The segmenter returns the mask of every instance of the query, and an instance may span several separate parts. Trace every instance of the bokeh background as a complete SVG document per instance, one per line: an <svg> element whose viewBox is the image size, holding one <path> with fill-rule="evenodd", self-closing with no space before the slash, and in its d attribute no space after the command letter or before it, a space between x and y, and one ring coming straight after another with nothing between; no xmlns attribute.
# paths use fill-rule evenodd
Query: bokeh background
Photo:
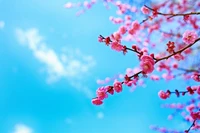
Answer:
<svg viewBox="0 0 200 133"><path fill-rule="evenodd" d="M101 86L96 83L97 80L115 76L116 74L125 73L127 68L134 68L138 63L136 56L130 52L125 56L121 53L116 52L97 41L99 34L105 35L109 35L119 27L111 23L108 18L112 15L116 15L116 9L112 5L108 11L101 2L93 6L94 7L78 17L75 14L78 9L67 9L63 7L68 0L0 0L0 133L103 133L154 133L149 128L150 124L154 124L184 131L189 126L185 123L181 123L180 118L169 122L166 117L174 110L160 108L162 103L179 102L185 98L176 99L175 97L166 101L160 100L157 94L160 89L166 89L171 87L175 90L178 85L180 87L186 84L178 81L173 81L166 83L165 81L155 82L146 80L146 86L137 87L134 92L130 92L130 88L124 88L123 92L109 97L102 106L95 106L91 104L91 98L95 96L95 90ZM72 0L73 3L78 1Z"/></svg>

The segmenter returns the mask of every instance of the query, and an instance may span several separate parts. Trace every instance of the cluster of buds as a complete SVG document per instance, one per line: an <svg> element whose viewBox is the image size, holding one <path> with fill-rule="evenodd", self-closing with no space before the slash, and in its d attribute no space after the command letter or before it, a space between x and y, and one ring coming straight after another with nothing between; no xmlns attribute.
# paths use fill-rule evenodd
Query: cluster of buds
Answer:
<svg viewBox="0 0 200 133"><path fill-rule="evenodd" d="M183 96L187 93L189 93L191 95L195 94L195 91L199 96L200 94L200 86L188 86L186 91L180 91L176 89L175 92L170 92L172 91L168 90L165 92L163 90L159 91L158 95L161 99L165 99L169 98L172 93L176 94L177 98L178 97L181 95Z"/></svg>

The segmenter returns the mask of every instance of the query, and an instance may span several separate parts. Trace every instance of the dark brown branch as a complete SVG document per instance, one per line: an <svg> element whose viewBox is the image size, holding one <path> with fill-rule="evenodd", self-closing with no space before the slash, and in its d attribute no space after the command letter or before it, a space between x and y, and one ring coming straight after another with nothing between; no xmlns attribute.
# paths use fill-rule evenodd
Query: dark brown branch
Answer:
<svg viewBox="0 0 200 133"><path fill-rule="evenodd" d="M156 58L156 62L154 63L156 63L162 60L167 59L177 54L182 52L188 48L192 46L197 42L200 40L200 39L199 37L196 41L195 39L195 42L191 44L188 45L180 50L177 51L170 55L157 59Z"/></svg>
<svg viewBox="0 0 200 133"><path fill-rule="evenodd" d="M196 12L184 13L163 13L156 10L145 5L144 6L150 10L155 12L160 15L167 16L171 16L167 18L169 19L173 17L178 16L192 15L200 15L200 12Z"/></svg>
<svg viewBox="0 0 200 133"><path fill-rule="evenodd" d="M189 128L189 129L185 130L185 133L189 133L190 130L194 125L195 127L195 124L196 120L194 120L190 127Z"/></svg>

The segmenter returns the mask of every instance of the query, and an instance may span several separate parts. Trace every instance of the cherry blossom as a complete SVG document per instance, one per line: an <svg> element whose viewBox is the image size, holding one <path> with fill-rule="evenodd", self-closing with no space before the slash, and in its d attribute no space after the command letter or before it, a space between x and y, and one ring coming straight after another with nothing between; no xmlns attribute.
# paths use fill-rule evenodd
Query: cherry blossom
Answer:
<svg viewBox="0 0 200 133"><path fill-rule="evenodd" d="M161 92L160 90L158 94L161 99L165 99L169 98L170 94L169 92L165 92L161 90Z"/></svg>
<svg viewBox="0 0 200 133"><path fill-rule="evenodd" d="M164 127L152 126L150 128L158 132L165 133L188 133L191 131L200 131L200 122L199 124L200 116L200 87L198 83L200 82L200 68L199 66L200 62L198 57L200 48L199 46L200 38L199 32L200 12L199 13L200 2L195 0L169 1L165 0L155 3L145 2L148 4L138 7L124 1L108 0L104 1L106 8L111 7L115 7L116 13L109 17L109 20L118 27L106 36L103 36L104 33L97 38L99 42L104 44L116 52L122 52L125 57L128 53L135 55L138 62L137 64L133 64L131 60L127 60L127 65L134 65L134 69L129 68L127 71L114 78L107 78L104 80L98 80L99 85L108 84L113 81L113 84L98 88L96 92L96 98L92 98L92 103L96 105L101 105L108 95L113 95L122 92L122 85L134 88L134 91L139 86L146 84L146 80L150 79L154 82L163 81L169 83L175 81L177 82L177 86L182 83L188 84L183 87L183 85L176 88L171 87L170 89L165 91L163 90L158 91L158 96L162 99L169 99L172 97L185 97L190 100L186 102L166 104L162 107L167 108L174 109L174 113L167 116L171 120L176 119L176 115L180 115L182 119L190 124L186 129L181 131L168 129ZM80 4L70 3L65 4L65 8L80 7L82 13L92 8L94 4L98 3L97 1L94 0L90 1L86 1ZM197 58L197 63L192 62L193 58ZM156 86L155 85L154 89L161 88Z"/></svg>
<svg viewBox="0 0 200 133"><path fill-rule="evenodd" d="M191 44L195 42L195 41L198 37L197 33L195 32L197 31L192 31L186 30L183 35L183 42L187 44Z"/></svg>
<svg viewBox="0 0 200 133"><path fill-rule="evenodd" d="M122 90L122 83L116 80L114 83L113 88L117 93L121 92Z"/></svg>

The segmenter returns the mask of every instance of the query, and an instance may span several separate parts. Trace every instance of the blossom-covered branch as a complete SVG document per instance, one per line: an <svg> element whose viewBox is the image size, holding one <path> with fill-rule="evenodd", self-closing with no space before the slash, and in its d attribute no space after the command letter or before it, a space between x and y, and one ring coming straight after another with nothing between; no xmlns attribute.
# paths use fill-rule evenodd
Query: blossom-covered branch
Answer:
<svg viewBox="0 0 200 133"><path fill-rule="evenodd" d="M155 9L148 7L150 6L145 5L144 6L154 12L154 14L156 14L166 16L171 16L167 19L177 16L185 16L196 15L200 15L200 12L196 12L184 13L162 13L158 11Z"/></svg>

